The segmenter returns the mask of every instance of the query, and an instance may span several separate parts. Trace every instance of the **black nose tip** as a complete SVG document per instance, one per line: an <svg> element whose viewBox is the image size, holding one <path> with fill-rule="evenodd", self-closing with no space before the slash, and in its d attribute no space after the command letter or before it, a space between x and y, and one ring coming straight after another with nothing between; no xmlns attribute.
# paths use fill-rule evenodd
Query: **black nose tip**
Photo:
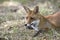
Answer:
<svg viewBox="0 0 60 40"><path fill-rule="evenodd" d="M24 25L27 26L27 24Z"/></svg>

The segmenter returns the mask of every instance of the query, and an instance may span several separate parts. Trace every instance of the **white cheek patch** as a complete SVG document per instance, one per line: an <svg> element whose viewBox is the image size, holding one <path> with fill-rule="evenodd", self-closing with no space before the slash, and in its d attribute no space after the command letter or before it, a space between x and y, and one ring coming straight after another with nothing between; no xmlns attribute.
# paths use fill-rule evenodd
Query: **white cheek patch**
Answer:
<svg viewBox="0 0 60 40"><path fill-rule="evenodd" d="M36 20L31 23L32 25L32 23L36 25L34 26L37 27L39 25L40 21L41 20Z"/></svg>
<svg viewBox="0 0 60 40"><path fill-rule="evenodd" d="M32 23L36 25L35 26L33 25L30 26L34 29L34 30L39 31L38 28L38 26L40 22L40 20L36 20L31 23L32 24Z"/></svg>

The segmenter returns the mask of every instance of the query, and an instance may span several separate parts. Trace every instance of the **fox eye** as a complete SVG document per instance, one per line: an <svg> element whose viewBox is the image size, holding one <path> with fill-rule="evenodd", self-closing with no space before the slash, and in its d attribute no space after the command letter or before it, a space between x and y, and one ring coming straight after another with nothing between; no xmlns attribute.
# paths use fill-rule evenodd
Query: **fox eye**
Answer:
<svg viewBox="0 0 60 40"><path fill-rule="evenodd" d="M28 17L25 18L28 19Z"/></svg>

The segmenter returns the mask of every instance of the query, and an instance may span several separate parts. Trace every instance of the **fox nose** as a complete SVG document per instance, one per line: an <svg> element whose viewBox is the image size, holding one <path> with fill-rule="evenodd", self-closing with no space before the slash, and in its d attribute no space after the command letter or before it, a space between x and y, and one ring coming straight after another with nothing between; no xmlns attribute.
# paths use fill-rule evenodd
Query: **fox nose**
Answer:
<svg viewBox="0 0 60 40"><path fill-rule="evenodd" d="M27 24L24 25L27 26Z"/></svg>
<svg viewBox="0 0 60 40"><path fill-rule="evenodd" d="M25 26L30 26L30 24L25 24Z"/></svg>
<svg viewBox="0 0 60 40"><path fill-rule="evenodd" d="M25 24L26 28L31 29L33 29L30 24Z"/></svg>

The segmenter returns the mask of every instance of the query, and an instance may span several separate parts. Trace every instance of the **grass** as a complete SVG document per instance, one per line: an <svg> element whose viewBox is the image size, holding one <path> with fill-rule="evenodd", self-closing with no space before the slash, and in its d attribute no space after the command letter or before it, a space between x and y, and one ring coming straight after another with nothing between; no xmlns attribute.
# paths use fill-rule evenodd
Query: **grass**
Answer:
<svg viewBox="0 0 60 40"><path fill-rule="evenodd" d="M41 9L40 7L40 12L41 14L46 16L47 15L53 14L53 9L50 9L42 7Z"/></svg>
<svg viewBox="0 0 60 40"><path fill-rule="evenodd" d="M12 1L17 1L22 3L25 4L29 1L27 0L14 0Z"/></svg>

